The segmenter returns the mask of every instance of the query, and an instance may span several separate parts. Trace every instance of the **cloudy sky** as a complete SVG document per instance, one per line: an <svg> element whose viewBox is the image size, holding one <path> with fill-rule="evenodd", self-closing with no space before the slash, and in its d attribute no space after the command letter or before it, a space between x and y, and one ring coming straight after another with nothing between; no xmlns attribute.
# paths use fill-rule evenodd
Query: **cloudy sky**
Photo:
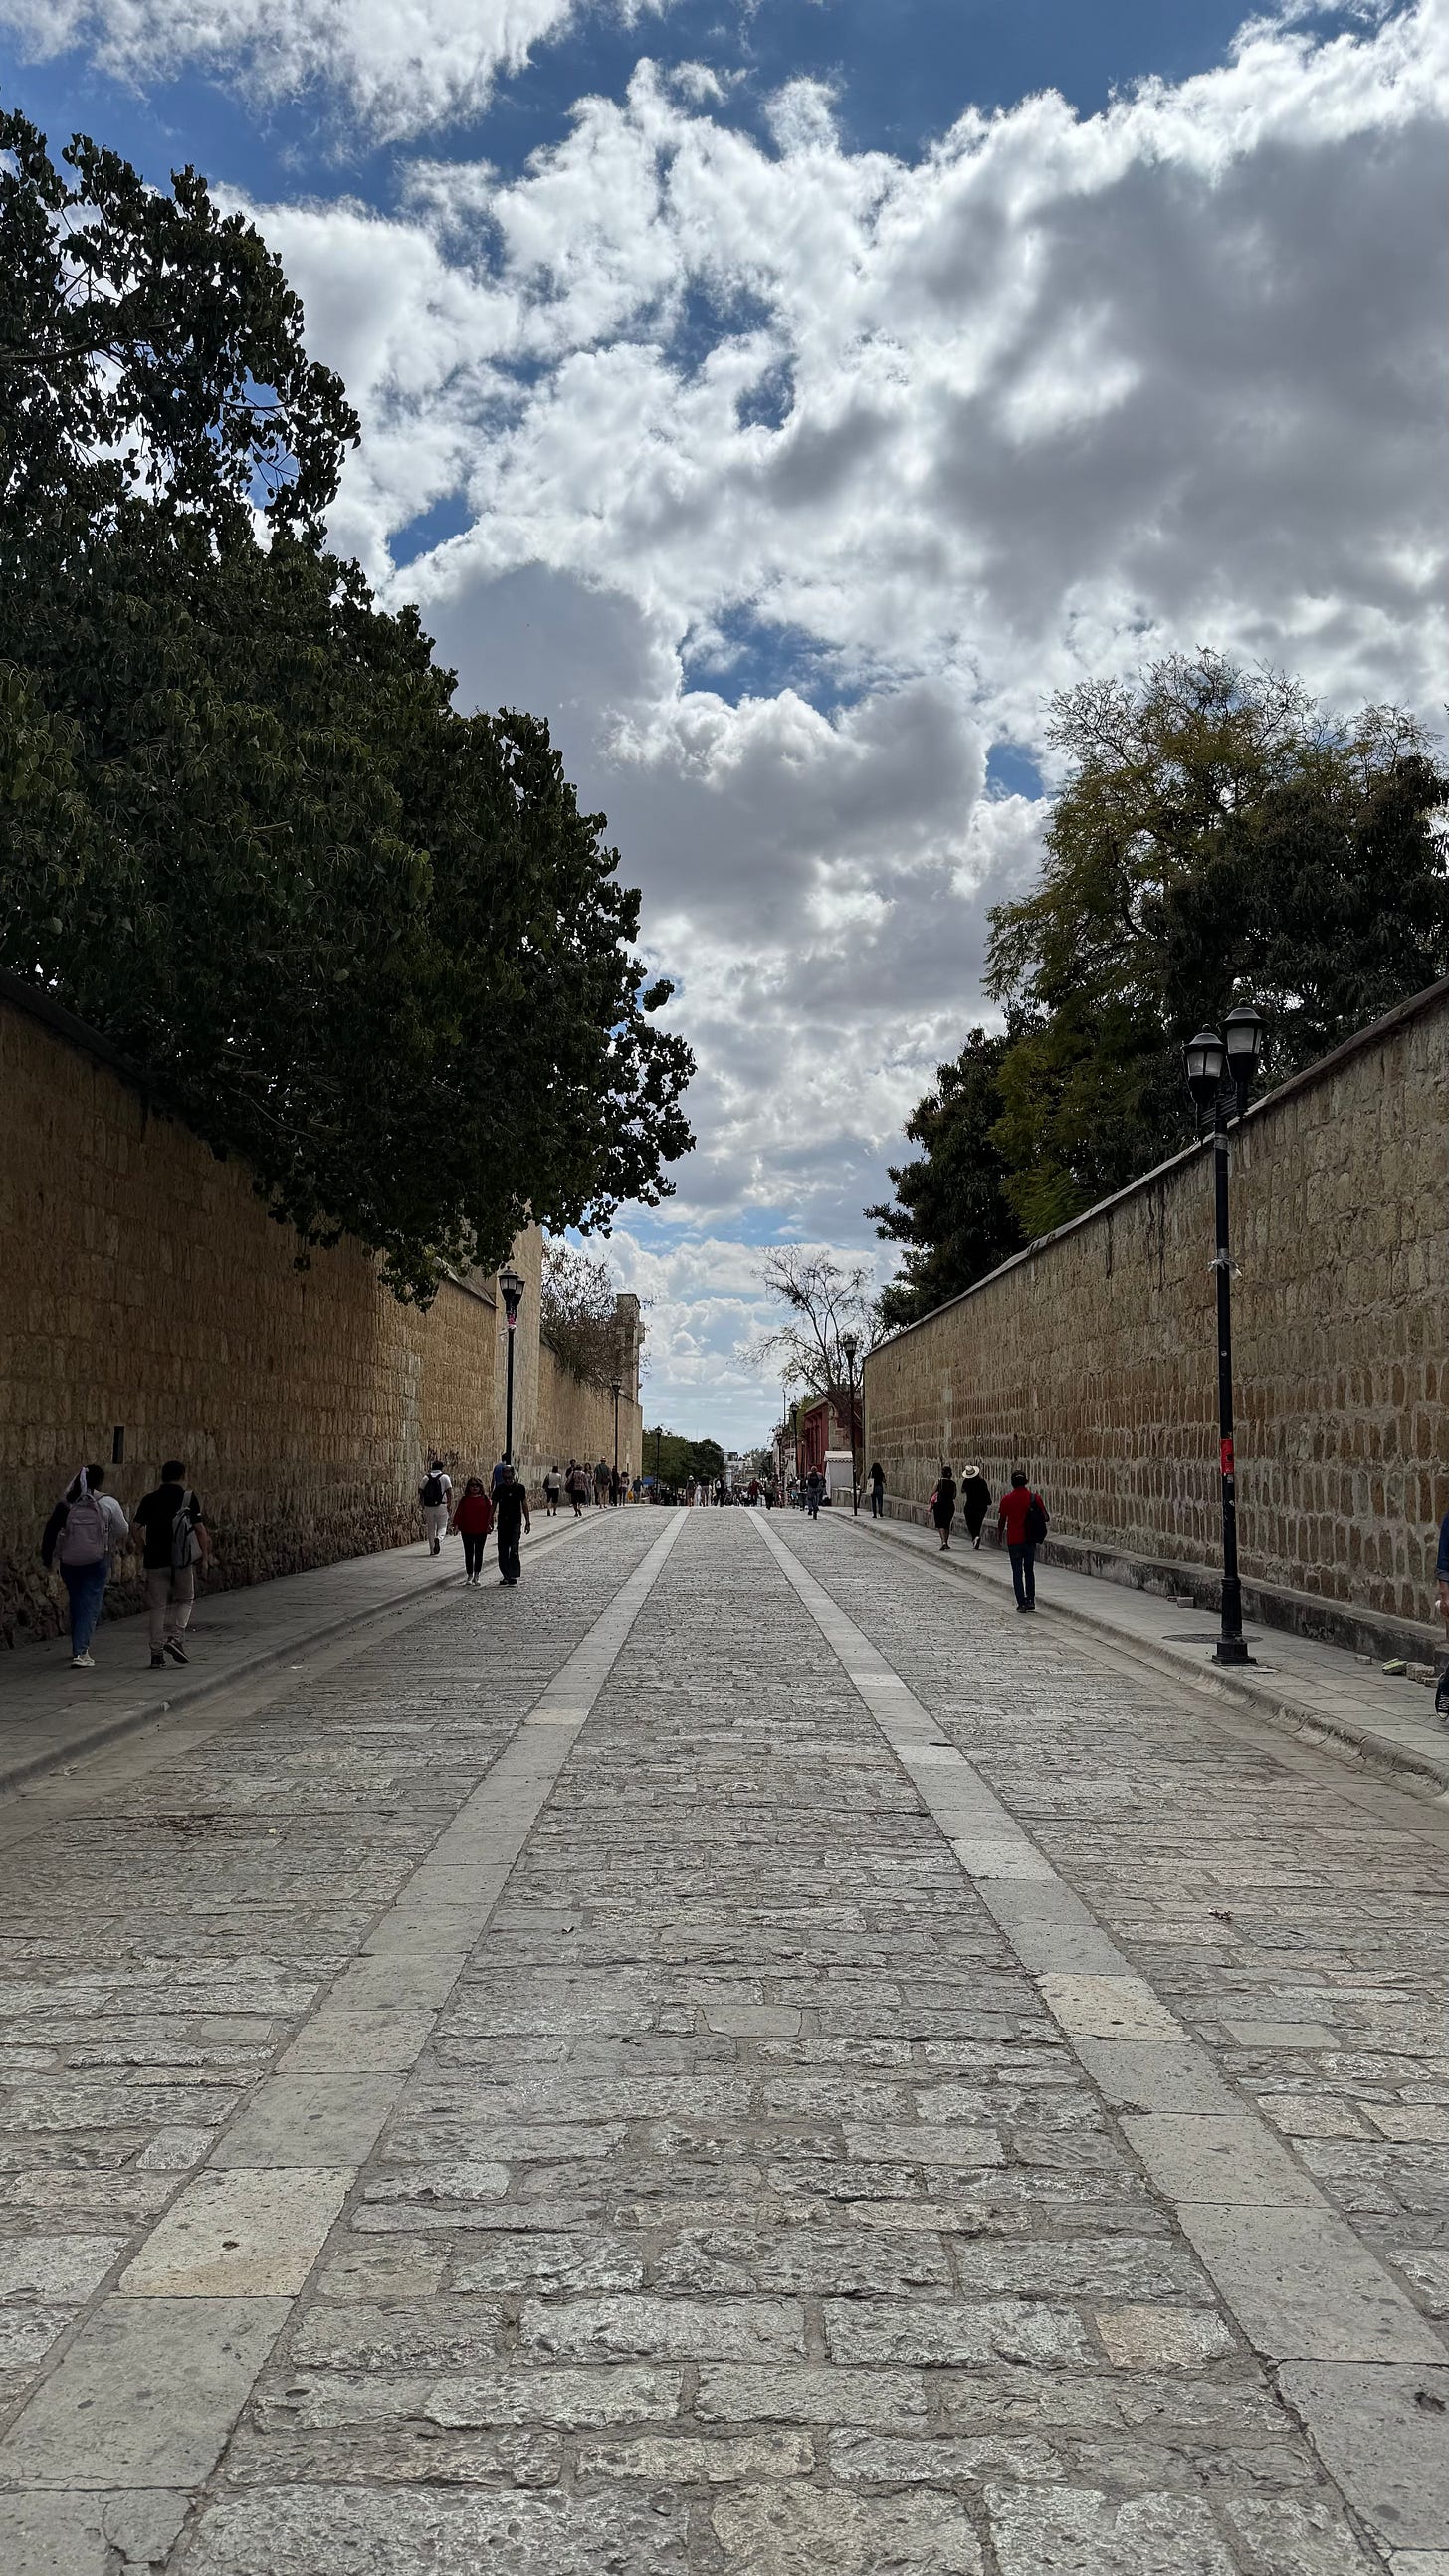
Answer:
<svg viewBox="0 0 1449 2576"><path fill-rule="evenodd" d="M0 0L5 91L61 140L77 125L123 148L154 178L191 159L258 219L304 297L313 352L341 369L365 428L333 525L387 599L417 598L469 705L525 704L550 718L587 805L606 810L700 1067L692 1105L700 1143L662 1215L625 1214L608 1250L622 1280L652 1299L648 1415L740 1445L764 1436L779 1400L736 1356L757 1321L759 1247L788 1238L886 1257L864 1221L913 1100L977 1015L985 908L1030 880L1049 773L1042 724L1053 689L1199 642L1288 665L1341 706L1392 696L1439 721L1443 691L1443 157L1449 38L1442 6L1293 4L1250 20L1229 0L129 0Z"/></svg>

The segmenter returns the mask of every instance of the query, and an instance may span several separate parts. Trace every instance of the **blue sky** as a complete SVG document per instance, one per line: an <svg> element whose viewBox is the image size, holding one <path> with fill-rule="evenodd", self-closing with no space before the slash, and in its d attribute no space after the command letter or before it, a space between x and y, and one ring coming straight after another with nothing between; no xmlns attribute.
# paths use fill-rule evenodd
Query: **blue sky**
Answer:
<svg viewBox="0 0 1449 2576"><path fill-rule="evenodd" d="M191 160L260 221L303 296L313 348L344 374L365 426L332 530L387 599L417 598L468 704L526 703L549 717L588 807L605 809L701 1066L693 1100L699 1144L666 1211L625 1211L608 1248L621 1280L651 1298L649 1414L741 1446L767 1430L777 1391L741 1354L761 1327L760 1247L801 1240L888 1265L864 1218L929 1075L978 1017L988 907L1032 882L1053 772L1046 713L1052 691L1197 643L1290 667L1339 708L1390 697L1437 716L1443 651L1443 136L1449 51L1439 10L1408 0L1248 14L1211 0L683 0L657 8L513 0L207 0L0 0L2 92L60 139L77 126L124 150L154 179Z"/></svg>

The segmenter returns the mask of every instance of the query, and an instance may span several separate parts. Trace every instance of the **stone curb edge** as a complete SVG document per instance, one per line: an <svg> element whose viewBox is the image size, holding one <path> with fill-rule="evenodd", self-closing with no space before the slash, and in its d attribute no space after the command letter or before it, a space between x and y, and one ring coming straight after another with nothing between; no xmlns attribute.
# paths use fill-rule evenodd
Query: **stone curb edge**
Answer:
<svg viewBox="0 0 1449 2576"><path fill-rule="evenodd" d="M1370 1727L1339 1718L1314 1718L1287 1704L1269 1685L1232 1672L1202 1669L1094 1611L1046 1600L1040 1605L1050 1619L1064 1619L1111 1643L1118 1650L1194 1689L1247 1707L1305 1745L1383 1777L1406 1794L1430 1800L1449 1797L1449 1742L1442 1760L1404 1748ZM993 1593L999 1589L994 1579L964 1560L938 1569L957 1579L980 1581ZM885 1523L855 1525L920 1557L926 1553Z"/></svg>
<svg viewBox="0 0 1449 2576"><path fill-rule="evenodd" d="M39 1750L28 1758L8 1760L0 1753L0 1796L43 1778L163 1718L183 1714L201 1702L290 1661L297 1653L319 1647L383 1614L424 1598L457 1578L458 1567L451 1565L447 1574L439 1573L370 1602L366 1608L336 1617L283 1645L264 1648L224 1671L185 1681L162 1697L150 1697L97 1724L91 1731L62 1745ZM556 1546L563 1541L564 1530L540 1533L540 1545Z"/></svg>

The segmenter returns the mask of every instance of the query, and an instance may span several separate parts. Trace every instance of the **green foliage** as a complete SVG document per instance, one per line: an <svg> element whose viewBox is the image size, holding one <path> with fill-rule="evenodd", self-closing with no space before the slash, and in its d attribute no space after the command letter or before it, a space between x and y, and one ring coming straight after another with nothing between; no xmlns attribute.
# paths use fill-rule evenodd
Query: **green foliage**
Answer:
<svg viewBox="0 0 1449 2576"><path fill-rule="evenodd" d="M992 1137L1003 1106L998 1078L1009 1041L979 1027L972 1030L957 1060L938 1067L936 1088L918 1103L904 1132L923 1152L888 1172L895 1189L894 1201L866 1209L881 1238L906 1245L900 1277L881 1292L880 1321L892 1332L914 1322L992 1270L1022 1246L1022 1232L1003 1190L1007 1170Z"/></svg>
<svg viewBox="0 0 1449 2576"><path fill-rule="evenodd" d="M663 1168L692 1142L679 1102L693 1062L649 1017L668 996L632 955L640 899L619 883L601 817L581 815L544 724L524 714L460 717L414 612L382 615L358 571L323 551L319 525L355 425L336 380L304 359L300 307L262 241L240 218L219 218L193 172L160 197L115 157L77 140L57 172L32 127L0 117L0 821L0 957L107 1033L168 1107L222 1152L245 1156L274 1214L314 1244L349 1234L380 1255L395 1293L427 1302L447 1266L494 1265L530 1215L550 1228L605 1226L621 1200L664 1195Z"/></svg>
<svg viewBox="0 0 1449 2576"><path fill-rule="evenodd" d="M693 1440L659 1426L645 1431L641 1472L657 1479L675 1492L691 1482L715 1485L723 1471L724 1454L721 1446L712 1440Z"/></svg>
<svg viewBox="0 0 1449 2576"><path fill-rule="evenodd" d="M1449 863L1442 818L1449 783L1434 747L1410 716L1376 707L1336 724L1291 679L1203 652L1154 665L1136 685L1091 682L1053 701L1051 737L1070 765L1052 812L1039 885L993 911L988 987L1005 1012L1005 1034L974 1037L907 1126L924 1158L895 1172L896 1205L870 1211L886 1235L910 1246L902 1279L885 1293L886 1319L899 1325L985 1274L1009 1249L1013 1221L1027 1239L1051 1230L1185 1145L1196 1131L1182 1076L1182 1045L1195 1029L1250 997L1265 1016L1264 1080L1283 1079L1449 970Z"/></svg>
<svg viewBox="0 0 1449 2576"><path fill-rule="evenodd" d="M1012 1035L998 1075L1004 1108L993 1138L1007 1165L1006 1194L1028 1235L1046 1231L1179 1148L1194 1132L1181 1074L1181 1046L1198 1025L1219 1020L1236 998L1252 997L1266 1018L1265 1077L1282 1079L1449 969L1449 888L1441 809L1449 783L1417 723L1397 711L1369 708L1346 725L1333 724L1292 680L1204 653L1158 663L1137 686L1092 682L1054 701L1052 739L1073 764L1048 826L1042 882L1030 896L993 911L988 981Z"/></svg>

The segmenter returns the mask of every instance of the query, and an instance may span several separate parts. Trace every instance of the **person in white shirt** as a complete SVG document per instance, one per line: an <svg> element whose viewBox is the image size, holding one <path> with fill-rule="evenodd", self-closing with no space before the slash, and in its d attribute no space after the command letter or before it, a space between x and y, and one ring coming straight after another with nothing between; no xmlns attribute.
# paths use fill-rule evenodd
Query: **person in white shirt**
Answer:
<svg viewBox="0 0 1449 2576"><path fill-rule="evenodd" d="M432 1554L440 1554L442 1537L448 1527L451 1515L453 1490L451 1480L438 1460L432 1459L427 1475L419 1489L425 1533Z"/></svg>
<svg viewBox="0 0 1449 2576"><path fill-rule="evenodd" d="M102 1491L106 1470L96 1463L82 1468L52 1512L42 1539L42 1560L46 1566L57 1565L68 1595L73 1670L95 1669L89 1647L100 1615L113 1558L129 1544L130 1528L118 1500Z"/></svg>

